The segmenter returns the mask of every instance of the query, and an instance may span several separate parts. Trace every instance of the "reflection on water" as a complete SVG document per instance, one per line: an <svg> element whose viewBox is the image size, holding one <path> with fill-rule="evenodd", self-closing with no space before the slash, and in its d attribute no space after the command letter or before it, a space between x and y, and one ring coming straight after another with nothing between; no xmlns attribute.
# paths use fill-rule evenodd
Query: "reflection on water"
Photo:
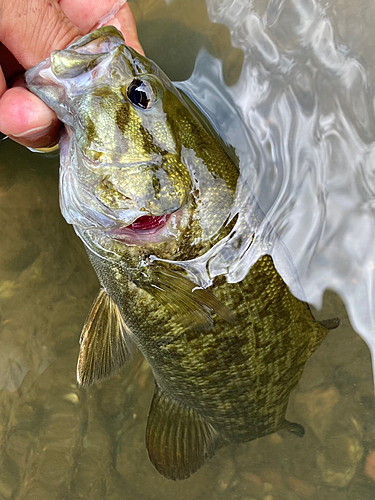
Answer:
<svg viewBox="0 0 375 500"><path fill-rule="evenodd" d="M301 439L282 432L248 443L224 448L196 474L183 483L171 483L156 474L148 460L144 444L146 418L153 387L152 375L139 357L115 379L78 391L74 379L80 329L97 290L97 280L78 240L59 215L57 195L57 159L32 154L8 141L0 142L0 218L2 241L0 248L0 401L1 454L0 459L0 499L188 499L301 499L338 500L373 499L375 491L374 472L375 416L370 355L363 341L351 329L343 306L335 294L326 294L321 318L340 316L341 328L331 333L308 363L301 381L291 398L287 418L305 425L306 435ZM242 153L252 147L253 190L262 207L287 244L300 271L306 294L315 300L327 283L353 303L351 311L368 318L370 289L362 264L371 257L371 157L373 119L371 98L372 58L364 41L370 42L367 3L351 8L338 2L325 6L324 16L314 2L255 2L244 12L242 2L208 2L210 20L224 22L231 27L233 44L245 51L244 61L231 46L226 28L211 24L203 1L189 2L140 1L132 5L138 21L149 27L163 19L166 32L180 23L201 42L185 47L179 38L181 61L194 61L199 43L222 60L227 83L233 83L243 61L242 76L228 94L239 106L243 121L252 132L250 144L237 144L234 128L224 132ZM348 281L354 278L369 286L364 295ZM168 46L158 48L167 62ZM360 232L363 215L370 225ZM361 34L351 16L365 27ZM368 75L363 69L366 60L370 67ZM149 55L159 63L157 51ZM216 123L225 127L221 118Z"/></svg>
<svg viewBox="0 0 375 500"><path fill-rule="evenodd" d="M375 319L373 292L375 261L373 242L375 236L373 163L375 156L375 125L373 107L373 91L366 67L335 34L331 20L316 2L261 2L249 10L247 1L207 1L210 20L227 24L231 31L233 45L242 49L244 56L242 72L238 82L231 88L226 87L221 77L220 64L202 53L190 82L184 85L210 110L213 117L219 115L221 119L217 121L220 132L241 156L242 169L249 173L251 187L262 209L290 252L308 301L320 306L324 289L329 288L338 292L346 303L354 326L372 348L374 343ZM269 241L268 230L260 229L260 240ZM294 292L298 295L289 277L278 268ZM239 130L237 112L241 116L242 126ZM273 255L277 262L278 249ZM202 97L202 88L207 91Z"/></svg>

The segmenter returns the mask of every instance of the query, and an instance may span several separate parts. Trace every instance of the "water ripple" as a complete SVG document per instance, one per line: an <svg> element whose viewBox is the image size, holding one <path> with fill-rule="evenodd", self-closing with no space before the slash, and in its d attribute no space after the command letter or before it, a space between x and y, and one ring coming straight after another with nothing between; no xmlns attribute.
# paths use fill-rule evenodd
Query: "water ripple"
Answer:
<svg viewBox="0 0 375 500"><path fill-rule="evenodd" d="M271 0L263 14L246 0L206 0L211 21L224 24L230 29L233 46L241 48L245 56L241 77L235 86L228 88L223 81L221 63L204 52L199 55L192 78L180 85L211 118L226 141L234 146L240 159L241 171L259 204L257 233L263 245L259 252L271 252L283 277L292 289L297 283L288 266L284 266L287 253L277 256L281 246L277 243L279 235L291 255L307 300L320 307L324 290L330 288L339 293L345 302L353 325L375 353L375 321L374 296L375 260L375 144L374 89L363 57L352 53L338 38L332 21L322 7L312 0ZM246 267L254 257L244 252L241 265Z"/></svg>

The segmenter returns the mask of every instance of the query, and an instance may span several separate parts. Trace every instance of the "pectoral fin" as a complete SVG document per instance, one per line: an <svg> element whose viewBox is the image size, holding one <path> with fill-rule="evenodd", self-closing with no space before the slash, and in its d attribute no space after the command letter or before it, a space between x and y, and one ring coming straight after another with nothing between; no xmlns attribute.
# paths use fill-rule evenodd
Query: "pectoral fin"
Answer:
<svg viewBox="0 0 375 500"><path fill-rule="evenodd" d="M171 399L156 387L148 418L146 433L146 444L150 459L156 470L166 478L174 480L181 480L187 478L201 467L206 459L212 457L220 440L219 434L206 420L193 410Z"/></svg>
<svg viewBox="0 0 375 500"><path fill-rule="evenodd" d="M201 288L181 274L161 266L155 267L152 273L152 284L144 288L172 312L182 324L199 329L209 328L212 324L212 318L211 313L215 313L227 322L234 322L234 316L232 312L212 294L207 290Z"/></svg>
<svg viewBox="0 0 375 500"><path fill-rule="evenodd" d="M131 356L126 342L127 328L117 305L105 290L101 289L93 304L82 331L80 341L80 349L77 370L77 381L80 386L89 386L96 380L107 378L113 375L129 361Z"/></svg>

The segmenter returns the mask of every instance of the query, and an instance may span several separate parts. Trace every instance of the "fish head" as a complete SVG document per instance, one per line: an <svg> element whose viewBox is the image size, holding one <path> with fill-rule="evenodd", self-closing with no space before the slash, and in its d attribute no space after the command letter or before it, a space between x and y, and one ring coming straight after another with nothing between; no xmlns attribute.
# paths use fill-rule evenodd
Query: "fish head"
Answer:
<svg viewBox="0 0 375 500"><path fill-rule="evenodd" d="M73 224L80 236L87 233L100 235L101 242L110 239L129 245L151 246L172 238L177 241L195 216L204 185L221 190L220 205L226 208L221 220L227 217L232 194L226 182L213 171L209 171L201 154L197 154L196 145L200 143L199 136L203 134L201 125L192 117L182 96L156 64L126 45L122 34L113 27L103 27L75 42L63 50L53 52L49 58L27 72L26 78L27 86L54 110L67 128L60 145L61 164L60 177L61 206L64 217ZM209 205L206 189L205 208ZM206 227L212 232L212 224L206 223ZM212 214L216 211L211 207Z"/></svg>

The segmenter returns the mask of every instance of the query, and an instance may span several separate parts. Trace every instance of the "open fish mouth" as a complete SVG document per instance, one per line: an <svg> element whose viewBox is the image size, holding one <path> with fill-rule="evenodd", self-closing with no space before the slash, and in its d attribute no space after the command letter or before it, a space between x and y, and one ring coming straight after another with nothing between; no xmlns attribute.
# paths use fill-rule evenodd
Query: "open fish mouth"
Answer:
<svg viewBox="0 0 375 500"><path fill-rule="evenodd" d="M129 225L111 230L107 234L114 239L123 242L127 244L138 245L150 243L157 243L163 241L171 235L171 231L176 225L176 214L178 218L178 211L174 213L157 216L147 215L139 217Z"/></svg>
<svg viewBox="0 0 375 500"><path fill-rule="evenodd" d="M153 232L155 230L162 229L168 221L170 217L170 213L166 215L158 216L142 216L138 218L131 224L124 229L140 232L139 231Z"/></svg>

